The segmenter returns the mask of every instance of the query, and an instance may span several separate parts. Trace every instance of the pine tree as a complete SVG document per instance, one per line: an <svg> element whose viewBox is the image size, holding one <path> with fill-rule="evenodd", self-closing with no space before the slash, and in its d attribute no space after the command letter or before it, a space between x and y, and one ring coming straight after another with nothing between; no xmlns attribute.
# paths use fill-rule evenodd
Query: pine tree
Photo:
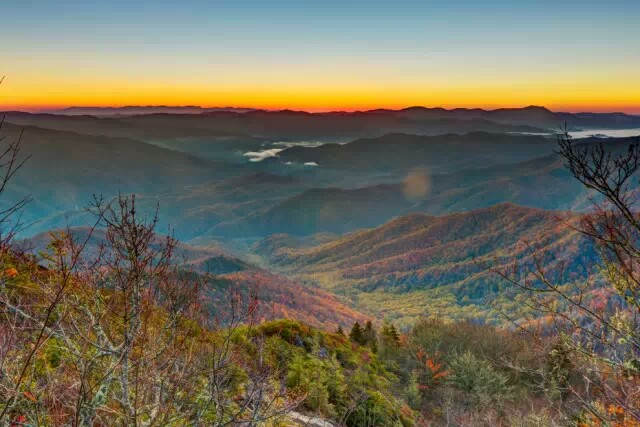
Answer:
<svg viewBox="0 0 640 427"><path fill-rule="evenodd" d="M345 336L344 330L343 329L341 325L338 325L338 327L336 331L336 334L343 336Z"/></svg>
<svg viewBox="0 0 640 427"><path fill-rule="evenodd" d="M418 410L420 409L421 399L420 390L417 376L415 372L411 372L408 379L407 384L405 391L406 397L407 402L412 409Z"/></svg>
<svg viewBox="0 0 640 427"><path fill-rule="evenodd" d="M399 334L396 329L391 323L385 322L382 327L380 332L379 339L379 348L380 354L383 359L387 359L394 358L394 356L400 347L400 338Z"/></svg>
<svg viewBox="0 0 640 427"><path fill-rule="evenodd" d="M552 393L557 395L564 400L568 396L569 390L569 383L570 373L574 366L570 356L570 350L562 341L558 341L553 346L547 357L546 365L548 373L549 388Z"/></svg>
<svg viewBox="0 0 640 427"><path fill-rule="evenodd" d="M400 336L397 330L393 324L391 324L390 327L390 336L391 336L393 341L397 344L399 344L400 340Z"/></svg>
<svg viewBox="0 0 640 427"><path fill-rule="evenodd" d="M363 340L365 345L369 346L374 353L378 352L377 351L377 341L376 332L374 329L371 321L367 321L365 328L363 332Z"/></svg>
<svg viewBox="0 0 640 427"><path fill-rule="evenodd" d="M356 321L351 330L349 334L349 337L352 342L362 345L366 344L365 343L363 332L361 325Z"/></svg>
<svg viewBox="0 0 640 427"><path fill-rule="evenodd" d="M386 322L385 323L382 328L382 338L385 342L386 345L393 347L397 347L400 341L400 337L398 332L394 325Z"/></svg>

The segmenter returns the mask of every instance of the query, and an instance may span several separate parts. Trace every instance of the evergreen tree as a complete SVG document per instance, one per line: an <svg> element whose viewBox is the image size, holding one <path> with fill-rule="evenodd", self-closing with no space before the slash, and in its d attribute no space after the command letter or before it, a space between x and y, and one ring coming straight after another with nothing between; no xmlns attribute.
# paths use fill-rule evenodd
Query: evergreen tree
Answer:
<svg viewBox="0 0 640 427"><path fill-rule="evenodd" d="M385 322L382 327L379 336L379 352L381 357L389 362L393 359L397 352L400 348L400 337L396 329L392 324Z"/></svg>
<svg viewBox="0 0 640 427"><path fill-rule="evenodd" d="M349 334L349 337L352 342L362 345L366 344L365 343L364 337L363 330L360 324L356 321L351 330Z"/></svg>
<svg viewBox="0 0 640 427"><path fill-rule="evenodd" d="M417 376L415 372L411 372L408 379L407 385L405 390L406 400L410 407L415 410L419 410L421 403L421 397L419 385Z"/></svg>
<svg viewBox="0 0 640 427"><path fill-rule="evenodd" d="M371 321L367 321L365 328L363 332L363 338L365 345L369 346L374 353L378 352L377 351L377 335L374 329Z"/></svg>
<svg viewBox="0 0 640 427"><path fill-rule="evenodd" d="M397 330L393 324L391 324L390 327L390 336L395 343L398 344L400 343L400 336Z"/></svg>
<svg viewBox="0 0 640 427"><path fill-rule="evenodd" d="M562 400L566 399L570 390L569 386L570 372L574 368L570 356L570 350L562 341L558 341L553 346L547 357L546 364L548 374L547 375L548 386L552 395L559 396Z"/></svg>
<svg viewBox="0 0 640 427"><path fill-rule="evenodd" d="M457 389L467 393L471 404L480 407L486 407L490 405L497 407L502 407L512 396L513 388L509 383L509 377L505 374L496 370L488 360L479 358L472 353L468 351L464 353L456 356L450 361L446 377L449 384Z"/></svg>
<svg viewBox="0 0 640 427"><path fill-rule="evenodd" d="M382 328L381 335L383 340L387 346L392 347L397 347L400 341L400 337L398 332L394 325L389 323L385 322Z"/></svg>
<svg viewBox="0 0 640 427"><path fill-rule="evenodd" d="M338 325L338 327L336 331L336 334L343 336L345 336L344 330L343 329L341 325Z"/></svg>

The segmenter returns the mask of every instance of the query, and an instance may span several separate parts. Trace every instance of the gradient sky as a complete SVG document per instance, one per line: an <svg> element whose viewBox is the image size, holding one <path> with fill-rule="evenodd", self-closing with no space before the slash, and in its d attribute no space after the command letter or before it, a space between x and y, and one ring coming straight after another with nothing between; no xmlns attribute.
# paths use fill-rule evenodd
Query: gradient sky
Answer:
<svg viewBox="0 0 640 427"><path fill-rule="evenodd" d="M640 114L640 0L547 0L353 1L249 1L179 0L163 1L13 0L4 2L0 10L0 75L7 76L0 88L0 109L37 109L76 105L130 105L151 104L290 108L314 110L412 106L485 107L544 105L556 110L624 111Z"/></svg>

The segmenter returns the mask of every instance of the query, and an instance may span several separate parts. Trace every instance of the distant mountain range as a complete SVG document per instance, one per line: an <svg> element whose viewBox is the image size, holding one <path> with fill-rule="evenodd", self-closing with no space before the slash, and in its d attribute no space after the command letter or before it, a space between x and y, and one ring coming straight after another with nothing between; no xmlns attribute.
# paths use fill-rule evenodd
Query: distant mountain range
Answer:
<svg viewBox="0 0 640 427"><path fill-rule="evenodd" d="M271 317L291 316L325 328L367 318L362 312L398 319L403 324L428 311L454 319L496 320L496 308L510 310L513 297L510 288L484 270L475 262L518 258L526 264L532 260L517 242L525 239L541 245L557 259L569 262L569 280L583 280L592 252L587 242L558 225L558 211L572 211L566 218L576 218L589 207L589 194L565 169L562 158L554 152L557 142L550 133L566 121L573 128L640 129L640 117L622 114L556 113L540 107L495 110L414 108L360 112L309 113L292 111L201 111L187 106L179 112L131 108L128 114L102 114L96 115L7 113L0 135L10 142L22 134L22 154L32 156L3 193L0 208L29 193L33 198L21 217L28 226L21 234L42 246L49 230L90 224L91 216L82 209L95 193L109 199L121 194L136 193L139 213L152 215L159 204L158 232L173 230L196 273L211 271L218 276L210 291L222 301L228 290L260 287ZM633 138L583 139L578 144L602 143L615 151L627 149ZM272 151L262 161L252 162L246 154Z"/></svg>
<svg viewBox="0 0 640 427"><path fill-rule="evenodd" d="M554 112L542 106L530 106L522 108L504 108L489 110L478 108L458 108L452 109L423 107L419 106L396 110L390 109L377 109L364 111L346 112L341 111L317 113L289 110L279 110L269 111L260 109L236 107L165 106L126 106L122 107L73 107L43 112L60 115L125 116L160 114L190 114L195 115L225 113L250 113L256 117L286 118L290 119L296 116L300 119L309 117L322 120L329 118L338 123L338 118L349 118L355 121L364 118L374 118L381 120L380 124L388 127L389 123L384 123L386 118L392 117L398 120L405 120L415 122L437 120L458 120L475 121L476 130L480 130L483 120L496 123L556 129L565 122L575 127L586 128L625 128L640 127L640 116L621 113L598 113L586 112L578 113Z"/></svg>
<svg viewBox="0 0 640 427"><path fill-rule="evenodd" d="M404 134L388 134L380 137L358 139L347 144L326 144L319 147L308 147L300 146L288 148L278 153L278 157L266 160L272 162L289 162L301 164L312 161L323 168L365 171L372 173L406 171L416 167L428 168L430 173L452 172L471 167L483 167L516 162L551 153L557 145L555 138L478 132L471 132L464 134L446 134L431 136Z"/></svg>
<svg viewBox="0 0 640 427"><path fill-rule="evenodd" d="M466 211L507 202L543 209L584 211L590 204L590 194L565 168L563 159L552 151L554 147L543 143L532 147L543 155L522 161L483 167L483 154L476 155L474 144L470 143L458 148L452 147L450 156L446 143L440 147L444 158L451 157L451 165L462 164L470 167L453 167L449 173L425 174L424 193L414 197L410 194L412 172L410 166L403 169L408 177L398 182L351 188L339 188L333 187L309 189L264 209L253 211L247 216L220 223L209 231L214 235L229 237L267 236L276 233L285 233L300 236L308 236L319 232L346 233L362 228L375 227L394 217L416 212L440 215L445 213ZM388 155L382 149L370 163L380 170L390 163L396 162L402 149L389 148ZM606 144L613 152L626 149L635 138L611 138L606 140ZM505 151L514 150L523 137L510 136L510 144L505 145ZM431 157L420 157L420 149L415 150L414 166L420 162L427 163ZM506 154L495 145L494 158L499 159ZM583 139L580 144L600 143L599 139ZM500 141L501 137L493 135L488 138Z"/></svg>
<svg viewBox="0 0 640 427"><path fill-rule="evenodd" d="M62 109L43 111L45 113L68 115L82 115L103 116L124 115L122 116L139 115L160 113L167 114L197 114L221 111L244 113L252 111L256 111L256 109L231 107L217 107L209 108L197 106L124 106L122 107L70 107Z"/></svg>
<svg viewBox="0 0 640 427"><path fill-rule="evenodd" d="M6 123L1 132L7 141L14 140L22 133L21 151L23 156L31 156L9 185L0 205L30 194L35 201L25 210L23 219L28 222L37 220L41 222L55 212L81 210L90 200L94 194L112 197L120 193L143 193L151 197L169 191L182 191L187 186L232 177L247 172L245 167L201 158L148 144L129 138L98 136L27 126L23 128ZM57 224L56 228L65 224Z"/></svg>
<svg viewBox="0 0 640 427"><path fill-rule="evenodd" d="M276 159L241 164L201 157L129 138L100 136L28 126L5 125L2 133L11 139L23 131L23 152L33 155L9 187L4 203L30 193L34 200L22 217L27 223L36 222L29 230L29 234L63 226L87 224L83 208L94 194L111 197L121 193L139 193L140 208L151 214L159 202L162 227L172 226L181 240L205 236L235 238L261 238L276 232L304 236L321 232L344 233L381 224L396 216L417 212L436 214L474 209L510 201L527 206L549 209L582 209L588 200L586 192L566 171L560 158L553 153L556 143L553 138L475 132L464 135L423 136L396 134L356 140L347 144L327 144L316 148L298 147L284 149ZM299 171L285 163L315 161L320 166ZM421 194L411 194L411 179L415 174L425 187ZM607 144L626 147L632 139L607 139Z"/></svg>
<svg viewBox="0 0 640 427"><path fill-rule="evenodd" d="M452 118L412 118L396 112L332 113L311 113L292 111L256 111L243 113L224 111L217 111L200 114L169 114L161 113L138 115L97 116L85 115L35 114L16 112L5 112L7 121L21 125L29 125L96 135L127 137L145 140L158 140L183 137L255 137L278 140L292 138L346 141L358 137L378 136L396 132L419 134L465 133L473 131L498 132L544 132L545 130L534 126L492 122L484 119ZM557 121L552 127L557 128L562 122Z"/></svg>
<svg viewBox="0 0 640 427"><path fill-rule="evenodd" d="M629 128L640 127L640 116L621 113L594 113L588 112L578 113L554 112L544 107L538 106L529 106L522 108L502 108L494 110L458 108L450 110L439 108L412 107L394 112L398 115L416 120L430 118L481 119L492 121L498 123L523 124L557 130L559 125L566 123L575 128ZM391 110L377 110L382 112Z"/></svg>

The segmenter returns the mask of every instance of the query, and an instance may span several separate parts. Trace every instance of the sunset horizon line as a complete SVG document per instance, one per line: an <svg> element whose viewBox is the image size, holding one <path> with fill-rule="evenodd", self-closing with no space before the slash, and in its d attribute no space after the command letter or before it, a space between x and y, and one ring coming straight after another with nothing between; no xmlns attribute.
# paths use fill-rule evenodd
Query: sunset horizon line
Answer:
<svg viewBox="0 0 640 427"><path fill-rule="evenodd" d="M347 113L368 112L378 110L400 111L415 108L452 111L459 110L482 110L486 111L507 110L517 110L531 108L543 108L555 113L598 113L640 115L640 106L605 106L601 107L563 106L550 106L533 103L514 105L510 104L498 105L491 104L481 105L455 105L437 104L373 105L349 107L309 107L286 105L271 106L247 105L236 105L214 104L210 105L193 103L181 104L173 104L163 103L155 104L139 103L121 104L64 104L42 105L0 105L0 113L18 112L36 114L56 113L71 109L115 109L138 108L199 108L204 110L211 109L230 109L275 112L290 111L314 114L325 113Z"/></svg>

